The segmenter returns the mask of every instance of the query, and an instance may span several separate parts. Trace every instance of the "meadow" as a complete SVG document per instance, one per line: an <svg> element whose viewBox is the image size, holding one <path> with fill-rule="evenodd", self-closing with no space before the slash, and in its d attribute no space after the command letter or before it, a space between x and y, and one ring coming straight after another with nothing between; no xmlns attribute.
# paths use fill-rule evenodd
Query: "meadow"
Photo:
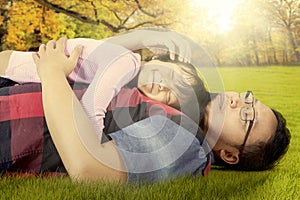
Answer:
<svg viewBox="0 0 300 200"><path fill-rule="evenodd" d="M83 184L73 183L67 178L20 178L8 177L0 179L0 199L48 199L145 199L234 199L296 199L300 199L300 155L299 157L300 146L300 67L273 66L271 67L223 67L218 69L222 76L226 91L234 90L240 92L251 89L256 97L269 106L280 111L286 117L287 123L292 135L290 147L286 155L274 169L268 171L258 172L241 172L222 170L213 167L208 177L181 178L181 179L150 185L124 185L99 183L95 184Z"/></svg>

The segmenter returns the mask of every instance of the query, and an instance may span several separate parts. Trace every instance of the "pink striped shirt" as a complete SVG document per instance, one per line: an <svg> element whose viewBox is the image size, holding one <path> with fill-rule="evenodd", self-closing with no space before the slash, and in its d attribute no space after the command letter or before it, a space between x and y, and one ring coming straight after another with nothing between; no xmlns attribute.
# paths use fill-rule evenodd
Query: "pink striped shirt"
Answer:
<svg viewBox="0 0 300 200"><path fill-rule="evenodd" d="M80 44L84 46L83 52L82 53L75 68L68 78L73 81L80 83L86 83L90 84L81 100L82 105L93 125L100 141L102 135L102 131L104 127L103 122L107 108L112 98L117 95L121 88L136 76L140 68L141 60L140 55L132 52L124 47L107 42L99 40L80 38L75 39L68 39L66 46L65 52L68 56L76 46ZM32 57L33 52L20 52L14 51L10 58L9 64L4 77L20 83L36 82L40 82L36 67Z"/></svg>

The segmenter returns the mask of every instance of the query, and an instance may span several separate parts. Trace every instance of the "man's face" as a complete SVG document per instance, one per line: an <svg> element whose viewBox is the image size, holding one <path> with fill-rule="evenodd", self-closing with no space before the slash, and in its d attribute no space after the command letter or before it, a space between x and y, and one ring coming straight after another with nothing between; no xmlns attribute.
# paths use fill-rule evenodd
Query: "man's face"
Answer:
<svg viewBox="0 0 300 200"><path fill-rule="evenodd" d="M220 130L221 135L218 135L218 141L213 147L214 150L221 148L227 145L236 146L241 146L243 143L248 129L250 125L250 121L246 121L242 119L244 115L247 117L248 113L244 113L245 111L245 107L249 108L249 104L245 103L244 98L237 93L233 92L226 92L226 93L219 95L215 98L214 98L209 106L209 132L213 133ZM270 108L263 104L258 100L254 99L253 104L254 117L253 124L250 130L245 146L252 144L259 141L267 142L270 138L275 132L277 125L277 121L275 116ZM252 106L250 104L250 109Z"/></svg>

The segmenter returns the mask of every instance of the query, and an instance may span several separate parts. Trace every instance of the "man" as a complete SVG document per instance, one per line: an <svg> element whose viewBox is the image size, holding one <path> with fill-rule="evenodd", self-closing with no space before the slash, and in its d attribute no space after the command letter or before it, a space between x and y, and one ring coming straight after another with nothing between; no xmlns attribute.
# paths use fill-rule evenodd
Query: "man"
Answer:
<svg viewBox="0 0 300 200"><path fill-rule="evenodd" d="M40 56L35 58L43 88L43 105L48 126L55 145L66 168L71 177L78 180L92 180L103 179L109 181L115 180L126 181L128 176L132 182L147 177L152 181L156 181L162 178L171 178L190 173L195 173L207 168L207 149L204 141L202 145L186 130L164 117L153 116L111 135L115 142L108 142L102 145L98 143L93 130L80 105L73 97L73 92L66 81L65 77L76 62L80 51L75 49L70 58L63 56L59 50L63 47L60 43L57 48L48 46ZM274 116L266 106L254 100L250 93L240 96L234 93L227 93L226 98L222 95L217 96L207 107L206 118L203 129L207 134L207 140L212 146L215 157L220 159L231 165L242 163L242 155L246 155L247 147L257 142L273 141L275 137L274 132L278 125ZM168 136L175 133L174 138L178 136L177 140L166 138L164 144L174 143L160 154L151 154L156 143L162 141L161 137L154 139L150 149L146 153L146 159L142 160L142 156L134 157L139 153L144 156L146 149L133 149L126 149L129 145L138 146L143 138L135 136L151 137L145 133L145 126L148 127L148 133L169 133L159 136ZM265 166L258 164L257 170L268 168L280 155L284 153L289 140L288 131L284 133L287 142L283 144L283 148L278 148L278 154ZM225 112L219 112L217 108L226 112L224 127L221 131L220 138L214 146L216 135L208 133L218 133L219 123ZM239 143L243 127L245 128L245 137L244 142ZM136 140L131 144L129 139L127 139L133 135ZM268 124L268 128L264 128L263 123ZM212 117L216 113L222 113L219 115ZM149 146L149 141L143 144ZM266 118L259 118L259 116L266 116ZM224 105L218 102L226 102ZM116 143L118 150L114 147ZM151 159L158 162L153 163ZM233 134L232 130L237 130ZM232 141L232 137L237 138ZM150 167L146 166L152 163ZM155 159L159 156L159 160Z"/></svg>
<svg viewBox="0 0 300 200"><path fill-rule="evenodd" d="M264 170L272 168L278 159L286 153L290 138L290 133L286 126L285 120L281 114L276 111L271 109L256 99L254 97L251 91L239 94L238 93L230 92L219 95L211 102L219 105L222 101L226 102L220 106L208 106L208 115L214 115L212 120L209 123L208 139L212 144L213 137L216 127L217 122L223 112L219 112L223 110L226 114L221 132L217 141L214 141L213 152L216 159L216 164L225 166L232 169L239 170Z"/></svg>

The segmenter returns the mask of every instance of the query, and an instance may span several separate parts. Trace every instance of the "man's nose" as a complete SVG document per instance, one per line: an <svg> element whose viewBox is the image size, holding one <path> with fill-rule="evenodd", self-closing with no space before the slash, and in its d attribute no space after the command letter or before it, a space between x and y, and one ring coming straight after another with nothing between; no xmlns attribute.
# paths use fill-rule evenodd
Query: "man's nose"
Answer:
<svg viewBox="0 0 300 200"><path fill-rule="evenodd" d="M229 104L231 108L235 108L243 106L243 104L242 106L243 102L242 99L238 96L231 96L229 99Z"/></svg>

